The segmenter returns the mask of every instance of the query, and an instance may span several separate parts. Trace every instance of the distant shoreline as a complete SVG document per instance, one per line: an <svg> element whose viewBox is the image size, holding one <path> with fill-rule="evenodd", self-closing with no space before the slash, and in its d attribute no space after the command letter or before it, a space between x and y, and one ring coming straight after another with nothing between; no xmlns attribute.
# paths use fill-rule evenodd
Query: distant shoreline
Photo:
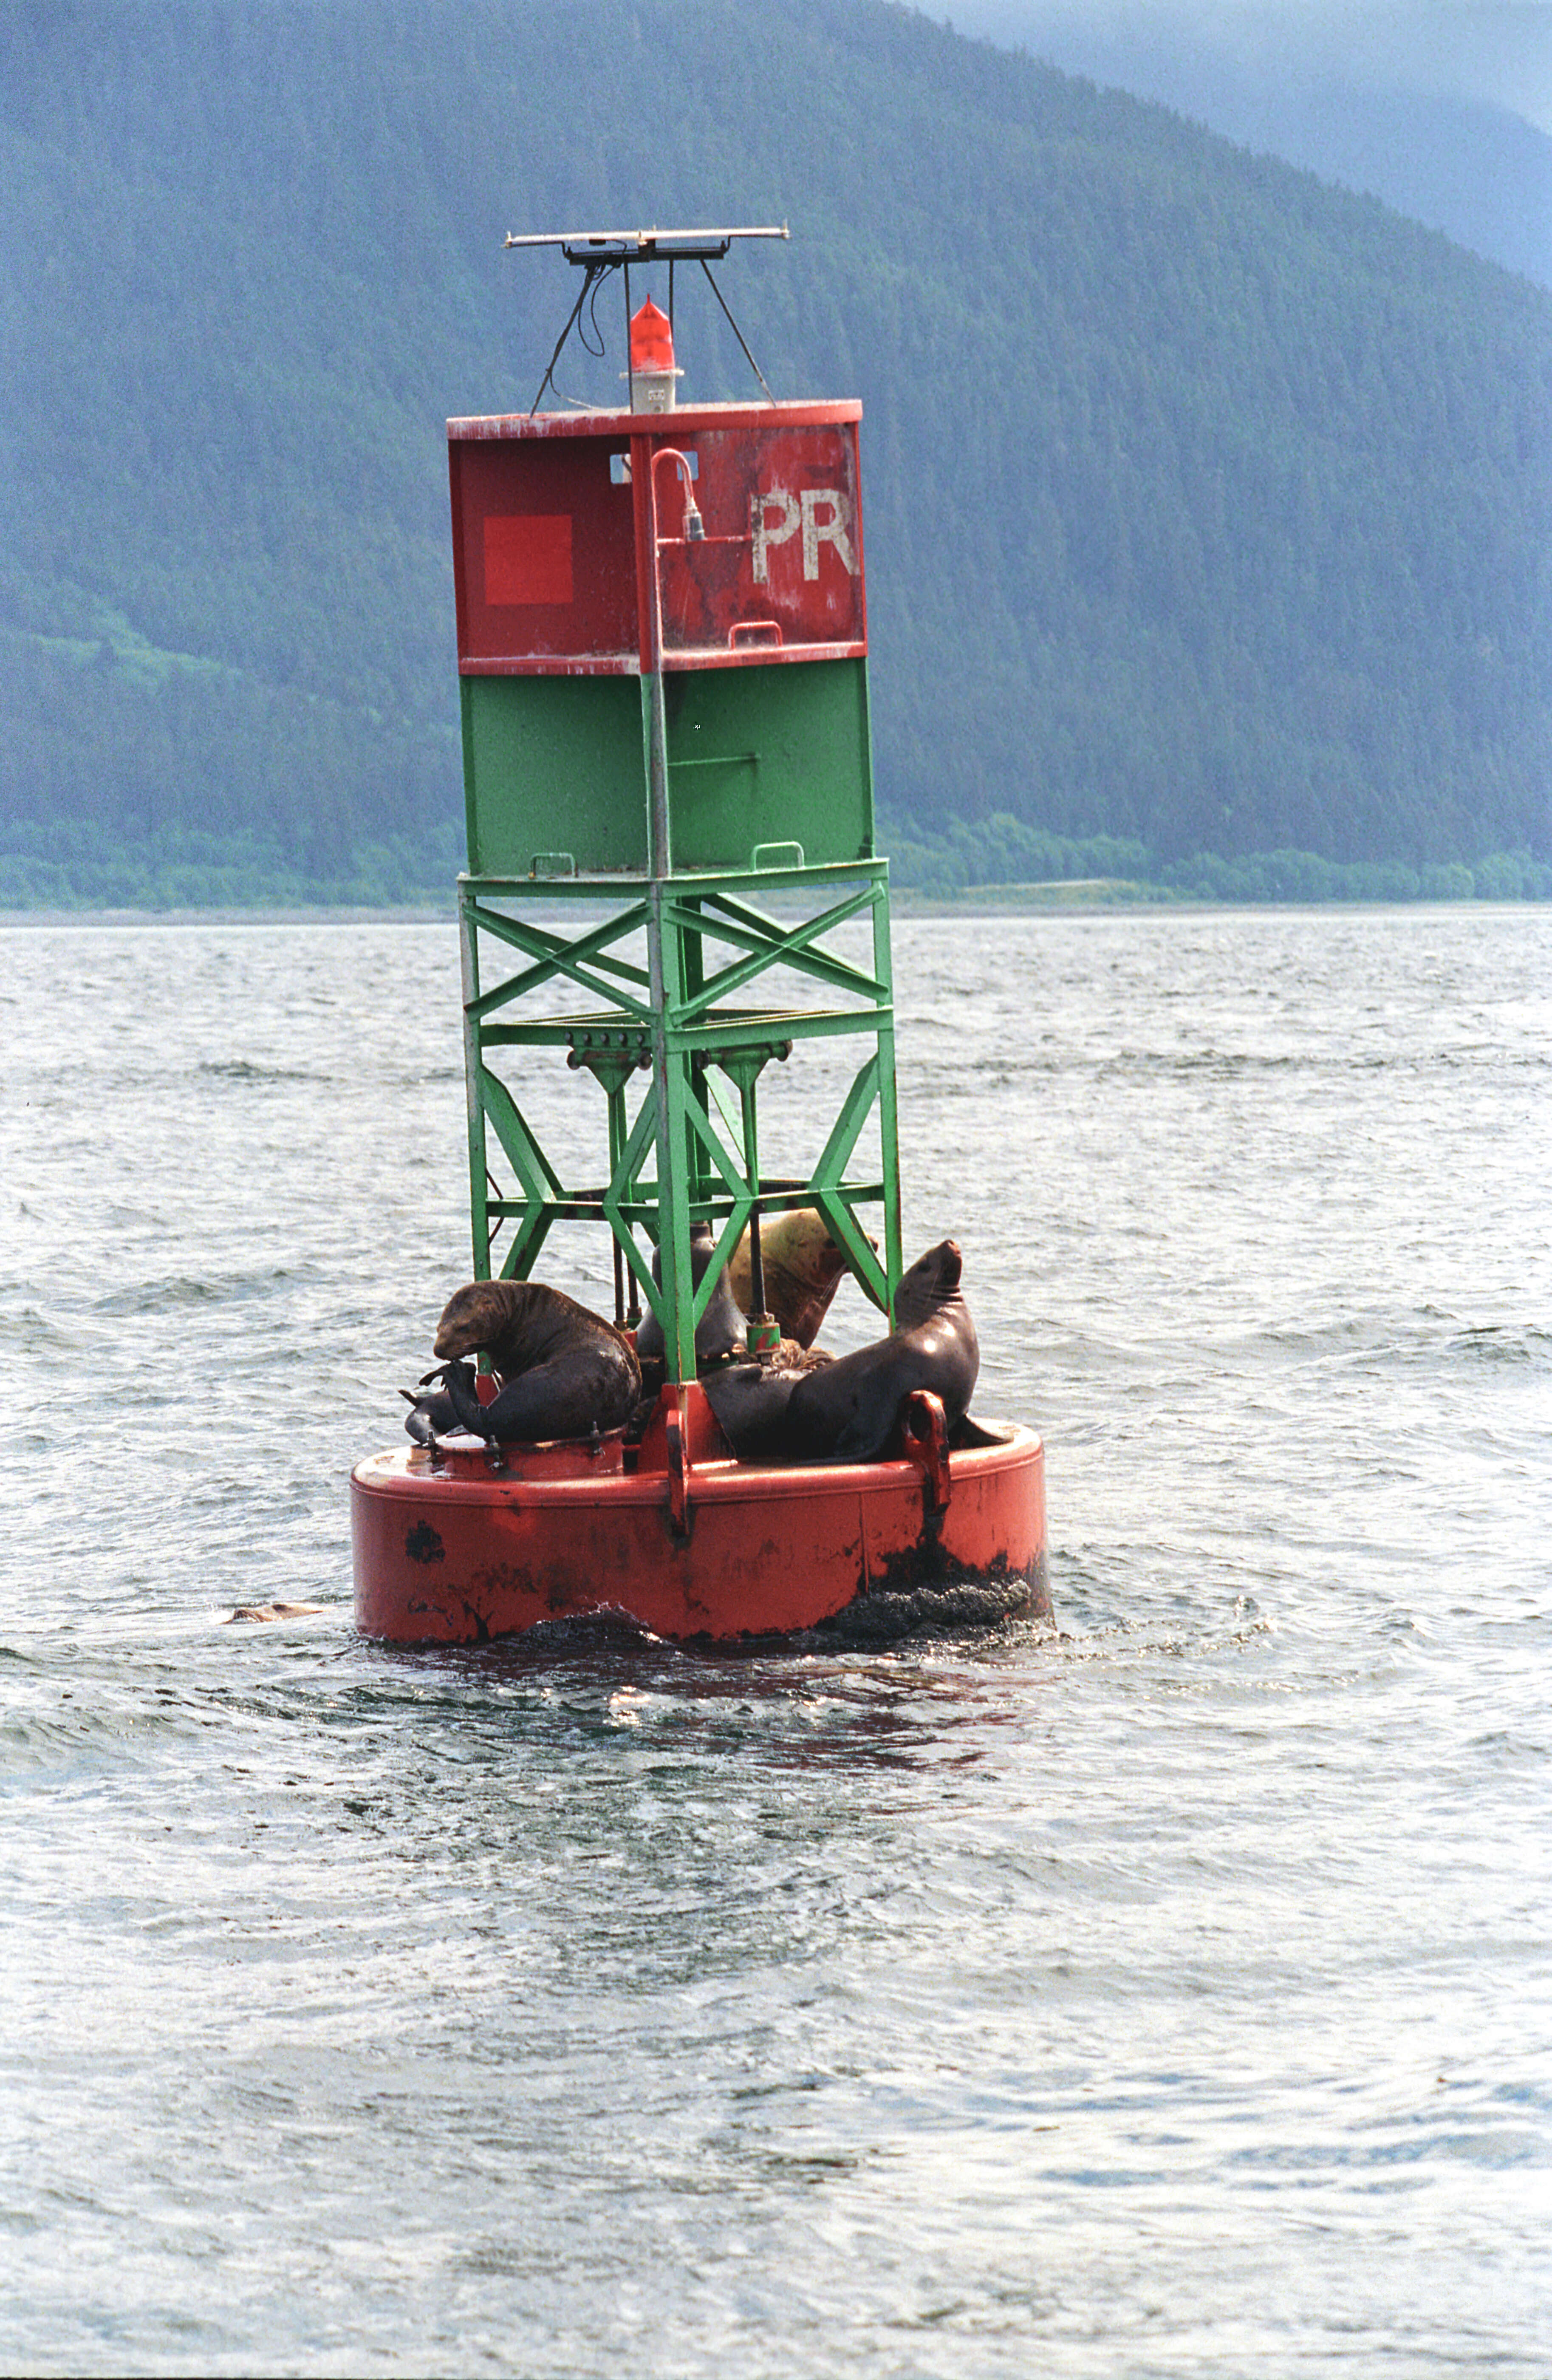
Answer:
<svg viewBox="0 0 1552 2380"><path fill-rule="evenodd" d="M1411 910L1455 913L1472 909L1546 908L1552 896L1529 897L1285 899L1219 899L1162 888L1096 881L1088 884L986 886L934 895L909 888L891 888L891 907L899 917L972 917L988 914L1089 916L1150 910L1176 915ZM71 929L180 929L217 922L240 926L420 924L456 926L451 890L445 906L425 902L394 906L217 905L188 908L57 908L0 909L0 931Z"/></svg>

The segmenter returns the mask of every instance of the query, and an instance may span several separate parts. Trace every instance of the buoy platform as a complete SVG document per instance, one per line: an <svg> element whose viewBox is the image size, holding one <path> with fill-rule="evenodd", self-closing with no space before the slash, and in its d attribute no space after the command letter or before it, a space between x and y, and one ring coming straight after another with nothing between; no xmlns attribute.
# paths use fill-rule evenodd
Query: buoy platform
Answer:
<svg viewBox="0 0 1552 2380"><path fill-rule="evenodd" d="M639 1448L626 1450L621 1431L589 1441L501 1450L495 1469L483 1441L469 1437L377 1454L358 1465L352 1479L357 1622L369 1634L401 1643L480 1644L554 1620L607 1614L679 1643L787 1635L839 1621L865 1637L895 1634L930 1616L953 1621L1049 1615L1042 1449L1034 1432L1016 1425L978 1425L976 1445L946 1446L941 1412L907 1412L903 1459L867 1464L759 1465L733 1459L697 1383L683 1398L667 1390Z"/></svg>

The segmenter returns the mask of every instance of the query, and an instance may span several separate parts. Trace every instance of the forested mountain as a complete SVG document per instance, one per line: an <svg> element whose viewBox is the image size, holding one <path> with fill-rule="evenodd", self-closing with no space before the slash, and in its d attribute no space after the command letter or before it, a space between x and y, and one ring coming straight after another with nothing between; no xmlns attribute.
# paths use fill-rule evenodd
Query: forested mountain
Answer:
<svg viewBox="0 0 1552 2380"><path fill-rule="evenodd" d="M724 282L776 393L861 395L879 787L898 834L923 851L1000 846L1072 872L1095 837L1122 838L1155 876L1282 849L1339 865L1459 866L1515 850L1552 864L1552 298L1387 212L1144 104L964 39L879 0L459 0L406 10L385 0L44 0L0 9L7 224L0 252L6 437L0 629L6 713L0 898L393 893L445 880L457 861L460 815L443 419L529 403L574 288L559 261L502 254L503 231L601 223L792 220L794 244L730 259ZM710 301L680 303L686 396L744 394L747 371ZM562 370L563 388L612 402L624 363L616 322L607 359Z"/></svg>
<svg viewBox="0 0 1552 2380"><path fill-rule="evenodd" d="M1552 8L1438 4L1440 0L1362 0L1337 9L1305 0L956 0L953 22L1100 83L1158 101L1255 151L1272 152L1351 188L1367 191L1484 255L1552 287Z"/></svg>

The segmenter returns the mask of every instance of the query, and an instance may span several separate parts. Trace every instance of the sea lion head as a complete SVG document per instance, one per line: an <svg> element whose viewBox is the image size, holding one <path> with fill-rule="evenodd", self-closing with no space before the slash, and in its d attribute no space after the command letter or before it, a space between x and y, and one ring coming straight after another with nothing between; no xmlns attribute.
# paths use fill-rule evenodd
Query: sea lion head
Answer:
<svg viewBox="0 0 1552 2380"><path fill-rule="evenodd" d="M697 1369L720 1363L745 1350L746 1318L734 1301L728 1281L728 1268L724 1264L695 1334ZM690 1243L692 1281L698 1290L714 1253L715 1243L710 1225L702 1221L691 1225ZM666 1353L662 1328L656 1316L649 1311L637 1333L637 1354L649 1361L661 1360ZM661 1253L654 1252L652 1269L654 1280L661 1284Z"/></svg>
<svg viewBox="0 0 1552 2380"><path fill-rule="evenodd" d="M794 1281L802 1281L809 1290L832 1290L845 1271L845 1258L831 1234L831 1228L816 1207L794 1207L791 1212L764 1220L759 1235L759 1250L770 1264L781 1264Z"/></svg>
<svg viewBox="0 0 1552 2380"><path fill-rule="evenodd" d="M433 1344L436 1356L445 1362L494 1347L509 1335L533 1296L534 1284L503 1280L469 1281L455 1292L443 1312Z"/></svg>
<svg viewBox="0 0 1552 2380"><path fill-rule="evenodd" d="M896 1331L916 1328L958 1297L963 1269L962 1252L957 1243L948 1238L927 1251L901 1278L894 1300L894 1328Z"/></svg>
<svg viewBox="0 0 1552 2380"><path fill-rule="evenodd" d="M761 1222L761 1250L767 1306L785 1335L805 1347L810 1346L822 1325L839 1282L847 1269L847 1259L819 1211L809 1207L766 1217ZM733 1295L746 1314L752 1310L752 1274L749 1232L746 1230L728 1266Z"/></svg>

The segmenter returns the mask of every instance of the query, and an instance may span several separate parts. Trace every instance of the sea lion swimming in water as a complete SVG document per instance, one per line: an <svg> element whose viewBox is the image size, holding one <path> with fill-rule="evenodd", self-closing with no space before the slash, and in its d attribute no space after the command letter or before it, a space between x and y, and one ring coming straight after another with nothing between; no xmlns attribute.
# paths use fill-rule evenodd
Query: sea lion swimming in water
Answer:
<svg viewBox="0 0 1552 2380"><path fill-rule="evenodd" d="M231 1624L235 1622L267 1622L316 1615L326 1608L314 1603L276 1602L264 1605L245 1605L236 1607L222 1624Z"/></svg>
<svg viewBox="0 0 1552 2380"><path fill-rule="evenodd" d="M940 1397L951 1427L964 1416L979 1369L976 1330L960 1290L963 1259L957 1244L947 1239L927 1252L903 1277L895 1295L895 1329L887 1338L795 1377L742 1365L704 1384L720 1426L739 1457L748 1460L831 1456L838 1460L864 1462L880 1459L896 1433L902 1406L913 1390L927 1390Z"/></svg>
<svg viewBox="0 0 1552 2380"><path fill-rule="evenodd" d="M734 1300L729 1285L728 1269L725 1265L696 1330L697 1372L724 1363L734 1352L744 1350L746 1327L746 1317ZM698 1290L715 1248L710 1225L698 1221L690 1227L692 1281ZM665 1341L662 1328L654 1313L647 1313L637 1333L637 1354L645 1363L665 1361ZM652 1269L654 1280L661 1285L661 1255L654 1251Z"/></svg>
<svg viewBox="0 0 1552 2380"><path fill-rule="evenodd" d="M634 1412L640 1391L640 1366L624 1336L590 1310L542 1282L503 1281L472 1281L456 1291L443 1313L433 1342L444 1388L437 1394L414 1398L406 1428L423 1444L448 1428L460 1427L488 1439L529 1442L584 1437L623 1426ZM503 1383L491 1404L479 1404L473 1368L464 1358L482 1349ZM427 1374L422 1389L440 1374Z"/></svg>
<svg viewBox="0 0 1552 2380"><path fill-rule="evenodd" d="M813 1344L847 1265L820 1212L811 1207L766 1217L761 1220L760 1242L767 1306L785 1336L806 1349ZM746 1228L727 1267L733 1295L746 1315L753 1312L750 1234Z"/></svg>

